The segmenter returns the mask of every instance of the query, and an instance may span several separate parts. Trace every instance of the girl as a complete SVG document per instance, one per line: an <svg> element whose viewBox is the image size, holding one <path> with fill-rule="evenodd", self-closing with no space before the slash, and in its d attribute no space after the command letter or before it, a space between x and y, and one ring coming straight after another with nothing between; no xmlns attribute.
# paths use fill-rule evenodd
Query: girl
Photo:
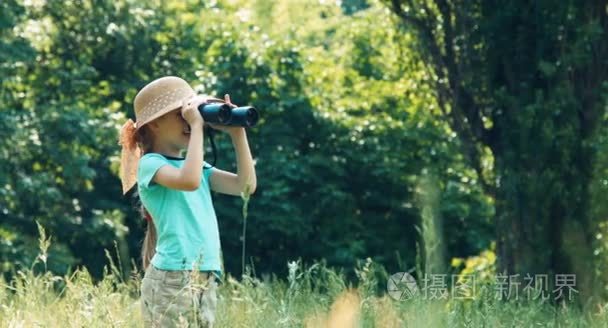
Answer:
<svg viewBox="0 0 608 328"><path fill-rule="evenodd" d="M205 123L197 108L200 104L222 100L209 97L198 96L185 80L169 75L153 81L140 90L134 100L136 123L129 119L121 129L120 142L122 146L120 174L124 194L136 183L142 206L142 213L148 224L142 252L142 260L145 271L141 286L141 304L145 326L171 327L179 322L198 323L212 327L215 315L217 279L222 277L219 233L210 190L231 195L240 195L242 191L254 192L256 187L256 175L244 128L208 124L213 128L229 133L236 153L237 174L221 170L211 166L203 160L203 127ZM235 107L230 101L229 95L225 95L225 103ZM187 149L186 157L181 157L182 149Z"/></svg>

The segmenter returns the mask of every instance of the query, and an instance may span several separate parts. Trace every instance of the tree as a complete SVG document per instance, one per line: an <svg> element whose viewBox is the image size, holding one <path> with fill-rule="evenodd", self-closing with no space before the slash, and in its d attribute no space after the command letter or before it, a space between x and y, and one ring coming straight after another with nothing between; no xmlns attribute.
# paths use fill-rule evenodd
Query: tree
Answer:
<svg viewBox="0 0 608 328"><path fill-rule="evenodd" d="M590 184L596 152L596 134L605 118L602 114L606 101L605 93L608 74L608 47L606 35L608 27L604 1L561 1L522 1L393 0L384 2L396 16L404 33L415 33L419 42L418 47L434 76L436 95L445 118L459 137L463 152L483 182L486 192L495 198L496 206L495 226L500 270L508 273L537 274L576 273L582 296L587 297L593 295L593 238L596 225L589 212ZM489 158L494 160L493 168L485 164ZM488 149L493 157L485 155Z"/></svg>
<svg viewBox="0 0 608 328"><path fill-rule="evenodd" d="M241 90L244 96L262 109L263 121L251 134L254 156L258 157L258 190L250 204L248 232L248 249L258 269L275 272L285 267L284 260L299 257L310 261L324 256L330 264L351 268L356 259L368 256L384 264L392 271L410 269L415 263L417 234L414 226L419 225L420 205L413 196L419 177L426 171L438 175L441 198L440 210L447 225L444 243L450 246L448 256L468 256L490 246L485 228L492 208L480 192L470 169L455 150L451 133L428 107L436 103L425 81L428 76L418 60L399 48L400 43L407 45L407 40L394 32L385 9L377 5L350 17L341 16L339 7L334 4L294 3L287 1L272 2L277 9L288 6L290 10L265 11L262 16L250 18L256 24L266 17L275 18L236 36L227 32L234 41L205 54L206 66L221 82L214 88L221 90ZM223 245L234 255L239 248L240 200L227 205L221 197L219 211L225 222ZM247 55L235 55L234 44L253 45L240 50ZM248 77L242 82L237 81L239 76ZM233 79L229 72L240 72ZM229 145L220 152L230 151ZM409 97L400 97L405 91Z"/></svg>
<svg viewBox="0 0 608 328"><path fill-rule="evenodd" d="M125 1L31 2L3 2L0 25L0 70L4 77L0 97L0 168L0 258L3 273L30 263L36 255L36 219L54 236L49 256L49 269L63 274L73 265L85 265L94 277L100 277L106 260L103 248L113 249L116 240L123 263L139 255L144 223L136 209L132 193L122 197L117 176L118 129L127 117L133 117L132 102L137 90L153 79L165 75L180 75L199 91L217 96L229 93L236 104L253 104L261 111L260 124L248 131L253 154L257 162L258 188L249 205L247 240L247 263L254 263L258 274L286 270L286 262L301 257L305 262L325 258L329 265L351 269L357 260L370 257L394 273L414 266L420 205L414 196L419 177L428 172L436 176L440 195L438 211L446 223L448 255L461 257L476 253L489 245L487 230L491 207L471 171L454 147L454 138L446 123L437 119L438 111L426 112L428 104L437 107L428 82L429 76L413 53L400 50L398 44L410 42L396 33L390 24L388 12L377 4L365 9L364 1L348 2L358 10L345 16L339 3L277 1L227 2L174 1L159 3ZM242 199L215 195L226 272L241 273ZM218 134L218 168L235 171L232 146L225 134ZM206 161L213 161L207 146Z"/></svg>

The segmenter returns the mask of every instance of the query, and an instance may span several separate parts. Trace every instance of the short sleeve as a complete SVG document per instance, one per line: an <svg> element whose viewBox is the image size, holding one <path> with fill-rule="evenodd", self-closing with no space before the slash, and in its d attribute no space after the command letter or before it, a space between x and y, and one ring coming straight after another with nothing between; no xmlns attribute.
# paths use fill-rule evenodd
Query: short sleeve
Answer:
<svg viewBox="0 0 608 328"><path fill-rule="evenodd" d="M211 175L215 169L215 167L205 161L204 160L203 167L203 172L205 180L209 181L209 179Z"/></svg>
<svg viewBox="0 0 608 328"><path fill-rule="evenodd" d="M146 154L140 159L138 167L137 178L137 182L139 186L143 187L148 188L152 180L158 169L169 163L166 158L159 154Z"/></svg>

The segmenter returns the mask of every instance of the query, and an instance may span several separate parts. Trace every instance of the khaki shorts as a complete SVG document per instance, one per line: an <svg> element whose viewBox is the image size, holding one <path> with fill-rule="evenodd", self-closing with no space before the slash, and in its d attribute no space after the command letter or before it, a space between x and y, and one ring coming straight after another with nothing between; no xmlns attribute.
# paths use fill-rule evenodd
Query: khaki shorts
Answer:
<svg viewBox="0 0 608 328"><path fill-rule="evenodd" d="M150 264L145 273L141 286L141 305L144 322L144 327L213 327L217 303L217 282L214 274L206 272L176 271L168 271L159 269Z"/></svg>

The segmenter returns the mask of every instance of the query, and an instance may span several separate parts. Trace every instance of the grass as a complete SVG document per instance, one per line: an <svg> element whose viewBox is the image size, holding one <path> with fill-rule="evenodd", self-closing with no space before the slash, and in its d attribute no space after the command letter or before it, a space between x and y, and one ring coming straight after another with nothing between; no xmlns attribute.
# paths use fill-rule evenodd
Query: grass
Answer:
<svg viewBox="0 0 608 328"><path fill-rule="evenodd" d="M228 275L219 291L217 327L588 327L605 327L608 322L608 305L584 313L571 306L554 306L537 302L498 301L489 296L492 292L481 286L477 299L431 301L418 295L405 300L395 300L386 294L386 270L369 259L355 268L357 282L349 283L342 272L329 268L322 261L305 268L299 261L288 263L289 274L286 280L273 277L258 278L247 272L238 280ZM139 302L139 288L143 272L134 271L125 276L112 262L106 269L102 280L95 283L85 268L64 276L57 276L45 270L35 275L34 265L46 267L46 251L51 243L41 230L41 254L31 268L19 271L9 282L0 279L0 327L140 327L142 321Z"/></svg>

